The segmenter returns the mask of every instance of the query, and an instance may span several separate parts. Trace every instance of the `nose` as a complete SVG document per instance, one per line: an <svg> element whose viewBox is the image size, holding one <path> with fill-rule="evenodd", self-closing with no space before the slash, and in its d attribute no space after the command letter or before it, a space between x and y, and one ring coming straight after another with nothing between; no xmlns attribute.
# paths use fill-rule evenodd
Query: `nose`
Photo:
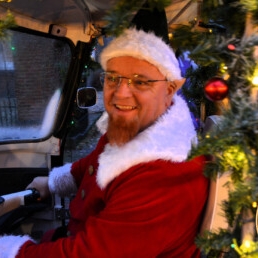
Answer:
<svg viewBox="0 0 258 258"><path fill-rule="evenodd" d="M121 78L121 80L118 86L116 87L115 94L119 96L128 96L132 94L131 87L130 88L131 84L131 79L127 78Z"/></svg>

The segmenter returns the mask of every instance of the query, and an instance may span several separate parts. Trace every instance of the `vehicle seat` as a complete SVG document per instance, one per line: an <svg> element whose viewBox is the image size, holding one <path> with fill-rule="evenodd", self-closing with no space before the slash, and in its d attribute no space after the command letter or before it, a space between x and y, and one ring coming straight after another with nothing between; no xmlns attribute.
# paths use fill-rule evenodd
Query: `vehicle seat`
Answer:
<svg viewBox="0 0 258 258"><path fill-rule="evenodd" d="M225 217L224 218L224 213L222 209L222 202L228 199L228 188L225 184L231 180L230 175L230 173L222 173L224 174L219 174L215 180L211 179L210 181L209 194L204 215L204 218L201 225L200 232L201 236L203 234L205 230L212 231L216 231L220 229L218 228L226 229L228 228L228 224Z"/></svg>

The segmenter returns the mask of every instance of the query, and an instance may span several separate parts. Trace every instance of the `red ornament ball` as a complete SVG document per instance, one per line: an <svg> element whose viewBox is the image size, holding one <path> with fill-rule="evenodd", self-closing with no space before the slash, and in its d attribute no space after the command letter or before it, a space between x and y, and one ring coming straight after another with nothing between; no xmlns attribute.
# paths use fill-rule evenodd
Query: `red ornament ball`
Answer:
<svg viewBox="0 0 258 258"><path fill-rule="evenodd" d="M235 45L231 44L227 44L229 45L227 46L229 50L234 51L236 49Z"/></svg>
<svg viewBox="0 0 258 258"><path fill-rule="evenodd" d="M214 77L207 81L204 86L205 97L211 101L219 101L227 97L229 89L227 84L226 81L221 78L217 77Z"/></svg>

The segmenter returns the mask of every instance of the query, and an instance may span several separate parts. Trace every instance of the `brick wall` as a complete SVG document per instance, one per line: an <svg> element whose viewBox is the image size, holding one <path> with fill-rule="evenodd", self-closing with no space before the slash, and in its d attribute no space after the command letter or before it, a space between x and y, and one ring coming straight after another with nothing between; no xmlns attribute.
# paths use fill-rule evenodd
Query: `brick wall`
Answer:
<svg viewBox="0 0 258 258"><path fill-rule="evenodd" d="M15 47L13 51L13 58L15 66L14 78L15 88L14 94L17 100L17 112L19 123L24 125L34 123L39 124L42 120L44 115L45 107L56 89L63 86L64 80L64 76L62 73L63 69L62 65L68 67L68 62L62 63L67 57L67 53L63 53L63 49L60 44L60 48L56 45L56 41L38 37L31 37L28 41L28 35L19 34L13 37L13 44Z"/></svg>

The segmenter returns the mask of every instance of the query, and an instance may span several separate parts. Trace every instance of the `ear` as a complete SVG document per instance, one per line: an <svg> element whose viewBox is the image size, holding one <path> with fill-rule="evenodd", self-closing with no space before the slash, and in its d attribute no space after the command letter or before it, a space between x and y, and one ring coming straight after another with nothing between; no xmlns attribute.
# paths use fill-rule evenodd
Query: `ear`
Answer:
<svg viewBox="0 0 258 258"><path fill-rule="evenodd" d="M166 105L167 107L170 106L172 99L173 95L175 94L178 89L180 89L185 82L187 80L184 78L180 80L178 80L172 81L168 83L167 92L167 98Z"/></svg>
<svg viewBox="0 0 258 258"><path fill-rule="evenodd" d="M173 96L176 91L181 88L184 83L185 83L186 79L184 78L180 80L176 80L169 82L168 89L168 95L172 95Z"/></svg>
<svg viewBox="0 0 258 258"><path fill-rule="evenodd" d="M172 83L174 86L176 91L182 87L186 80L186 78L181 78L183 79L177 80L172 81Z"/></svg>

